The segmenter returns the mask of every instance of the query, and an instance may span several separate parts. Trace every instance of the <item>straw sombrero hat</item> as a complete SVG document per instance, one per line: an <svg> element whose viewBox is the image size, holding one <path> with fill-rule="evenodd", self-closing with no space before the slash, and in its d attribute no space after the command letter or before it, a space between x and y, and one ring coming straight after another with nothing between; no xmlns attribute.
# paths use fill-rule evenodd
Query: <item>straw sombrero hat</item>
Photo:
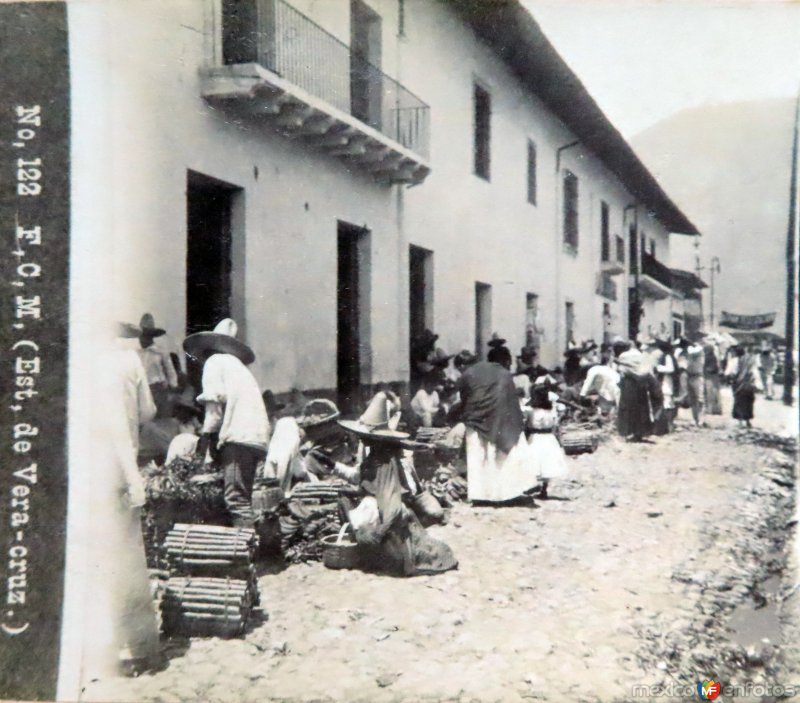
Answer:
<svg viewBox="0 0 800 703"><path fill-rule="evenodd" d="M432 354L428 357L427 362L434 367L440 367L442 368L447 366L454 355L448 355L442 348L436 348Z"/></svg>
<svg viewBox="0 0 800 703"><path fill-rule="evenodd" d="M199 332L191 335L184 340L183 345L184 350L190 355L197 358L205 351L230 354L236 357L246 365L250 364L255 360L255 356L251 348L242 342L236 339L238 328L235 321L230 318L226 318L217 324L212 332Z"/></svg>
<svg viewBox="0 0 800 703"><path fill-rule="evenodd" d="M340 426L356 435L364 441L371 442L398 444L406 444L411 436L407 433L389 429L389 416L387 404L387 395L383 392L379 392L373 397L365 411L358 420L337 420Z"/></svg>
<svg viewBox="0 0 800 703"><path fill-rule="evenodd" d="M130 323L118 322L116 325L116 335L118 338L131 339L141 337L142 329Z"/></svg>
<svg viewBox="0 0 800 703"><path fill-rule="evenodd" d="M141 332L142 336L148 336L152 338L160 337L166 334L166 330L155 326L154 318L151 313L146 313L141 317L140 324Z"/></svg>
<svg viewBox="0 0 800 703"><path fill-rule="evenodd" d="M488 346L493 347L498 347L502 346L506 344L506 339L501 337L497 332L493 332L491 337L488 342Z"/></svg>

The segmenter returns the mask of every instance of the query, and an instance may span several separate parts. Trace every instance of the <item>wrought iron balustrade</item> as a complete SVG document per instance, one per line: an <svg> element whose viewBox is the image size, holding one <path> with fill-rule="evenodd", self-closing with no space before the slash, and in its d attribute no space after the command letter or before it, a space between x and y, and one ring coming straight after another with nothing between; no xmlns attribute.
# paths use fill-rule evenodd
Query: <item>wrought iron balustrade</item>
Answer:
<svg viewBox="0 0 800 703"><path fill-rule="evenodd" d="M224 64L256 63L341 111L350 115L425 158L429 156L429 106L398 82L384 73L364 57L283 0L226 0L223 4L223 60Z"/></svg>
<svg viewBox="0 0 800 703"><path fill-rule="evenodd" d="M672 288L672 274L670 269L649 253L642 252L642 274L648 276L656 281L669 288Z"/></svg>

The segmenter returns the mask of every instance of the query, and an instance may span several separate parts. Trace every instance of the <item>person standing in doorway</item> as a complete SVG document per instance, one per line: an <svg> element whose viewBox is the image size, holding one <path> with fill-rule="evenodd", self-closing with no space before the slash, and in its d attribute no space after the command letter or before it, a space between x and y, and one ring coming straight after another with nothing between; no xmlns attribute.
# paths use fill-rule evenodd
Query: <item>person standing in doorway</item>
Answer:
<svg viewBox="0 0 800 703"><path fill-rule="evenodd" d="M221 321L212 332L198 332L186 338L183 345L186 352L203 364L202 381L202 394L196 399L206 407L198 453L204 456L207 449L215 451L224 476L224 499L234 526L253 527L254 517L251 506L252 489L258 465L266 458L270 426L267 412L256 379L247 367L255 358L253 351L244 343L236 339L237 326L234 320L228 318Z"/></svg>

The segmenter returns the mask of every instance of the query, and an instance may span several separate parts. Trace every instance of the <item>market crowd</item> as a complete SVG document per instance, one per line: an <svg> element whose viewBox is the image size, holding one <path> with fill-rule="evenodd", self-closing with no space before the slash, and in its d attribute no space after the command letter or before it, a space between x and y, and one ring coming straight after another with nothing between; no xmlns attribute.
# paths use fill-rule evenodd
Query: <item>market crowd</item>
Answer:
<svg viewBox="0 0 800 703"><path fill-rule="evenodd" d="M730 383L734 397L733 418L750 427L757 391L771 398L775 353L768 347L753 350L711 333L691 339L642 338L636 341L614 338L600 345L591 340L567 346L562 364L548 369L540 364L536 347L527 346L514 356L500 334L492 334L483 361L467 349L451 355L437 346L438 336L428 329L412 343L410 389L381 386L357 419L336 419L355 450L346 459L323 453L307 439L300 418L308 401L298 390L282 405L269 390L262 391L249 368L256 356L238 337L235 320L224 319L212 330L189 335L182 344L188 359L200 370L199 387L191 386L176 356L161 349L156 340L166 332L146 313L137 325L120 323L115 348L107 354L106 379L115 401L108 406L108 430L114 441L114 471L110 473L112 507L105 511L111 548L125 557L106 576L110 622L115 623L108 648L127 662L149 661L157 652L158 640L149 592L139 513L146 500L140 470L150 460L166 464L178 459L201 461L221 474L227 519L232 526L253 527L258 519L251 506L254 482L269 479L287 496L299 485L331 476L358 488L358 499L344 500L341 508L357 543L372 557L372 567L397 576L438 573L458 566L450 547L425 531L431 517L443 517L425 494L415 458L432 447L420 438L435 437L435 447L458 454L472 505L518 505L549 497L550 483L568 476L568 464L559 434L564 417L579 416L611 426L627 441L640 442L672 432L679 408L688 409L695 425L705 426L705 415L721 415L720 387Z"/></svg>

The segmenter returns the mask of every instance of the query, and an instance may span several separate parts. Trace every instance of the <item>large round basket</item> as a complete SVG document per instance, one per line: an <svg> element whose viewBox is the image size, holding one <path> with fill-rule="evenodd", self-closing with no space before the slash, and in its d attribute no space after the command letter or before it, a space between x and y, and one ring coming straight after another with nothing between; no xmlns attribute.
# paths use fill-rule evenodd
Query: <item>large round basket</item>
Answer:
<svg viewBox="0 0 800 703"><path fill-rule="evenodd" d="M323 551L323 562L326 567L330 569L350 569L357 568L360 564L360 549L358 544L349 536L329 535L322 538L321 542Z"/></svg>

